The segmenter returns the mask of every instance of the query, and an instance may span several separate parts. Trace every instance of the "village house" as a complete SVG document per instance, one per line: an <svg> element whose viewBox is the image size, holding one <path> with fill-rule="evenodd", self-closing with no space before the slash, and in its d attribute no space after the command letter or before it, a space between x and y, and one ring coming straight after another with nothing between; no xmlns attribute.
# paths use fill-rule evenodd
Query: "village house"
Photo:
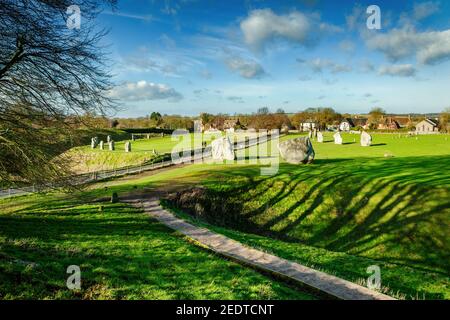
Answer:
<svg viewBox="0 0 450 320"><path fill-rule="evenodd" d="M398 124L400 127L401 128L406 128L412 126L412 122L413 123L410 115L406 116L395 116L394 119Z"/></svg>
<svg viewBox="0 0 450 320"><path fill-rule="evenodd" d="M416 133L421 134L428 134L437 133L439 132L438 127L438 123L436 120L427 118L427 119L424 120L416 124Z"/></svg>
<svg viewBox="0 0 450 320"><path fill-rule="evenodd" d="M351 129L352 128L361 127L366 130L368 118L346 118L340 122L339 126L339 130L342 131L350 131Z"/></svg>
<svg viewBox="0 0 450 320"><path fill-rule="evenodd" d="M378 124L378 129L383 130L396 130L400 129L400 126L398 122L392 117L387 117L382 119L381 123Z"/></svg>

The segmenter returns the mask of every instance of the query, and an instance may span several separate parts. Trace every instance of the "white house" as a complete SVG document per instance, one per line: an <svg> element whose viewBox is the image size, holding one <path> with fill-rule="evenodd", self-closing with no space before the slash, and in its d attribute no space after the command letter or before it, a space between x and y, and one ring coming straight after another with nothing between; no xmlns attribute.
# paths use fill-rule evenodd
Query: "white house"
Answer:
<svg viewBox="0 0 450 320"><path fill-rule="evenodd" d="M438 124L436 120L430 119L426 119L420 122L415 125L417 134L430 134L437 133L439 132L438 128Z"/></svg>

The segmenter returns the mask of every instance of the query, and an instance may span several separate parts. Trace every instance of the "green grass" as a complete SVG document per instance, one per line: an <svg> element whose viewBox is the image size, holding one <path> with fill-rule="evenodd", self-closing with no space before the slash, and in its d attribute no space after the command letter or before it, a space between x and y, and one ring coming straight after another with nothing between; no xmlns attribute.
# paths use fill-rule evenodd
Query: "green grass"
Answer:
<svg viewBox="0 0 450 320"><path fill-rule="evenodd" d="M171 134L163 137L152 137L149 139L138 139L131 141L131 153L125 152L125 145L126 141L120 141L115 143L115 150L111 152L105 142L103 151L98 148L92 150L90 145L88 146L77 147L70 150L67 154L73 158L73 168L75 172L80 173L120 168L122 167L142 164L149 161L155 157L154 151L158 154L169 154L176 150L183 151L181 150L198 149L202 147L201 139L194 142L194 135L192 133L182 138L172 138ZM202 137L208 145L211 141L217 137L213 134L203 134Z"/></svg>
<svg viewBox="0 0 450 320"><path fill-rule="evenodd" d="M380 265L382 275L382 284L389 293L405 298L450 299L450 233L450 143L447 136L419 136L418 139L379 134L374 136L374 146L366 148L358 146L358 136L344 135L344 145L339 146L329 142L321 144L315 143L316 161L311 165L290 165L282 162L277 174L269 177L260 175L260 167L256 165L233 165L207 164L191 165L149 175L97 183L81 194L88 199L108 195L115 191L122 193L137 190L171 189L177 186L202 185L208 189L212 199L232 204L240 219L238 225L231 220L228 224L219 225L212 221L206 222L208 227L244 243L359 283L367 278L366 268L371 265ZM5 212L1 217L17 216L17 221L1 224L1 236L6 225L10 232L3 238L8 244L11 238L35 239L34 233L21 232L22 216L36 215L22 203L28 201L35 206L46 206L44 199L32 196L5 200L13 212ZM91 208L74 223L75 230L86 229L84 221L88 220ZM50 234L54 226L45 221L34 232L41 228ZM64 246L64 239L56 238L51 241L52 247ZM95 238L98 230L85 233L88 238ZM115 260L119 266L126 262L120 262L126 253ZM215 272L205 265L204 273ZM219 292L216 298L231 297ZM141 215L129 212L133 220ZM70 206L70 202L60 199L65 206ZM58 214L46 214L55 220ZM25 255L19 259L34 261ZM43 279L43 286L51 280ZM121 277L121 271L117 271L117 277ZM58 229L57 235L65 234ZM202 225L206 221L195 221ZM121 287L115 283L112 288ZM327 133L326 141L331 139Z"/></svg>
<svg viewBox="0 0 450 320"><path fill-rule="evenodd" d="M0 201L0 299L313 299L314 297L262 275L253 270L222 258L188 242L185 238L145 215L141 211L122 204L94 203L87 201L89 195L70 197L58 195L37 195ZM69 265L78 265L81 269L81 290L68 290L65 284L68 276L65 271Z"/></svg>
<svg viewBox="0 0 450 320"><path fill-rule="evenodd" d="M374 134L374 146L367 148L360 147L358 143L350 143L339 146L332 143L314 144L317 159L313 165L290 165L282 162L278 173L271 177L260 176L260 168L256 166L240 165L200 165L190 166L127 182L109 182L110 187L119 190L129 190L132 186L156 188L177 184L204 185L210 190L211 196L217 202L228 202L242 216L238 223L231 221L217 230L243 242L338 275L349 280L358 281L367 277L365 271L370 264L378 264L382 269L384 286L401 297L412 298L450 298L449 280L450 242L450 143L446 136L421 136L417 139ZM353 135L344 135L344 142L352 142Z"/></svg>

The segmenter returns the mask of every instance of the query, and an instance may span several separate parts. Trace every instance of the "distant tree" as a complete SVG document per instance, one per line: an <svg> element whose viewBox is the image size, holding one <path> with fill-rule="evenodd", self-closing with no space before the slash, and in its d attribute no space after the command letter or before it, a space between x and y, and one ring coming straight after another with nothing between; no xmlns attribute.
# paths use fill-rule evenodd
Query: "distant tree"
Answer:
<svg viewBox="0 0 450 320"><path fill-rule="evenodd" d="M152 112L150 116L150 119L156 121L158 121L162 119L162 115L158 112Z"/></svg>
<svg viewBox="0 0 450 320"><path fill-rule="evenodd" d="M257 110L257 114L264 115L269 114L270 112L269 108L267 107L262 107Z"/></svg>
<svg viewBox="0 0 450 320"><path fill-rule="evenodd" d="M214 118L214 115L207 113L202 113L200 114L200 118L202 121L203 125L209 124Z"/></svg>
<svg viewBox="0 0 450 320"><path fill-rule="evenodd" d="M372 109L371 110L369 113L369 120L368 118L369 123L374 125L376 126L381 123L381 122L383 118L386 114L386 111L383 109L379 107L376 107Z"/></svg>
<svg viewBox="0 0 450 320"><path fill-rule="evenodd" d="M282 108L278 108L276 111L277 114L285 114L285 112Z"/></svg>
<svg viewBox="0 0 450 320"><path fill-rule="evenodd" d="M115 5L115 1L89 0L79 0L75 3L83 9L80 29L68 29L67 22L69 15L65 12L73 4L73 0L1 0L0 6L0 185L13 185L19 183L44 183L63 178L70 167L63 157L58 157L63 150L61 141L70 141L76 136L65 120L70 116L71 124L85 113L92 115L104 115L114 106L107 93L112 87L108 70L106 55L101 46L102 40L106 32L95 25L95 19L104 3Z"/></svg>
<svg viewBox="0 0 450 320"><path fill-rule="evenodd" d="M336 123L337 122L341 119L341 115L338 113L332 108L318 108L314 118L317 124L319 129L322 130L326 129L327 125L331 125Z"/></svg>
<svg viewBox="0 0 450 320"><path fill-rule="evenodd" d="M440 131L444 132L448 132L450 128L450 107L442 111L439 118L439 127Z"/></svg>
<svg viewBox="0 0 450 320"><path fill-rule="evenodd" d="M110 128L115 128L119 125L119 121L116 119L111 119L110 122Z"/></svg>
<svg viewBox="0 0 450 320"><path fill-rule="evenodd" d="M156 126L160 126L163 122L163 116L158 112L152 112L150 116L150 119L154 122Z"/></svg>

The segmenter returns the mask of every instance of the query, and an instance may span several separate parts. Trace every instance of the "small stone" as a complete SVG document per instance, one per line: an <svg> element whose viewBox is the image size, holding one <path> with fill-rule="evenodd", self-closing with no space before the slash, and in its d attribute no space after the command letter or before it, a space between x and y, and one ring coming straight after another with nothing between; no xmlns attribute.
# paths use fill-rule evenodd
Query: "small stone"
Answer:
<svg viewBox="0 0 450 320"><path fill-rule="evenodd" d="M125 152L131 152L131 142L127 141L125 144Z"/></svg>
<svg viewBox="0 0 450 320"><path fill-rule="evenodd" d="M322 132L318 131L320 132L317 132L317 142L322 143L323 143L323 139L324 140Z"/></svg>
<svg viewBox="0 0 450 320"><path fill-rule="evenodd" d="M340 145L344 144L343 143L343 140L341 134L338 132L337 132L333 135L334 141L334 143Z"/></svg>
<svg viewBox="0 0 450 320"><path fill-rule="evenodd" d="M111 203L117 203L119 201L118 194L115 192L114 192L111 197Z"/></svg>
<svg viewBox="0 0 450 320"><path fill-rule="evenodd" d="M372 142L372 138L371 135L364 131L361 134L361 138L360 142L363 147L371 146Z"/></svg>

